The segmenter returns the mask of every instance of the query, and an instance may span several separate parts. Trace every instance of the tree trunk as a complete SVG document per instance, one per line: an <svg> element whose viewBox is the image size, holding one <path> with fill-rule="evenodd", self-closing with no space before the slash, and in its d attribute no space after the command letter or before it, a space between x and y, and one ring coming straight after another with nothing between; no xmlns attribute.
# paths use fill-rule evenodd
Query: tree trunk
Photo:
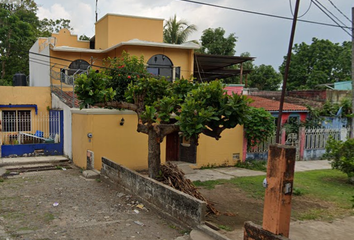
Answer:
<svg viewBox="0 0 354 240"><path fill-rule="evenodd" d="M155 130L152 127L148 132L148 165L149 177L155 179L159 176L160 166L161 161L160 156L160 142L158 139L158 135Z"/></svg>

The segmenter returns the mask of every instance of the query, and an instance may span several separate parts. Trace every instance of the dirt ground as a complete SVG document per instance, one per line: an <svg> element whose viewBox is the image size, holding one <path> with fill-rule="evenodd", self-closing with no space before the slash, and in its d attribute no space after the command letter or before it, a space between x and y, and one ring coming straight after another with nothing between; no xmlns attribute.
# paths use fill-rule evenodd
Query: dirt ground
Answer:
<svg viewBox="0 0 354 240"><path fill-rule="evenodd" d="M173 223L167 222L156 214L141 206L135 199L116 186L95 180L87 180L81 177L79 169L69 169L65 171L61 170L35 173L28 173L0 182L0 239L92 239L173 239L183 235L184 231L175 227Z"/></svg>
<svg viewBox="0 0 354 240"><path fill-rule="evenodd" d="M199 189L203 196L213 203L217 210L218 210L222 213L218 216L214 215L208 215L206 219L223 230L220 231L231 239L242 239L243 233L242 227L245 221L251 221L262 226L263 210L263 200L253 198L247 193L231 184L224 184L222 185L218 185L213 189L209 190L202 187ZM336 211L333 205L327 202L316 199L316 201L303 196L293 196L292 201L292 223L296 223L294 229L294 233L293 235L297 237L293 239L307 239L300 237L301 233L306 236L306 232L312 231L320 226L325 226L330 223L327 221L304 221L296 221L300 216L304 216L309 210L314 211L331 210ZM345 238L337 238L336 234L343 232L344 234L344 229L340 229L341 225L340 223L334 233L333 230L329 238L321 238L324 239L347 239ZM351 229L351 233L354 226L354 223L352 223L353 217L350 217L345 221L350 222L350 226L346 229ZM316 228L310 226L315 223ZM315 236L321 232L314 232ZM305 228L309 225L309 229ZM327 229L330 229L327 225Z"/></svg>

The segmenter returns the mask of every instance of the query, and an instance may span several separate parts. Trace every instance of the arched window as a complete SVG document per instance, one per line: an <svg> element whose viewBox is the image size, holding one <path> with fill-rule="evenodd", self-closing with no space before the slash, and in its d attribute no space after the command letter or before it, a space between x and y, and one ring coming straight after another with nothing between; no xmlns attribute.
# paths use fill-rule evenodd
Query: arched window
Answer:
<svg viewBox="0 0 354 240"><path fill-rule="evenodd" d="M89 64L87 61L80 59L73 61L69 66L70 71L77 70L81 70L86 71L90 65Z"/></svg>
<svg viewBox="0 0 354 240"><path fill-rule="evenodd" d="M147 71L157 76L162 76L166 77L167 80L171 81L174 79L173 75L174 71L174 67L172 61L166 56L162 54L157 54L150 58L147 63L148 64ZM175 76L179 78L179 69L177 74Z"/></svg>
<svg viewBox="0 0 354 240"><path fill-rule="evenodd" d="M72 85L73 83L73 75L82 73L88 69L90 65L87 61L80 59L79 59L72 62L71 63L68 68L65 68L61 69L61 81L67 84Z"/></svg>

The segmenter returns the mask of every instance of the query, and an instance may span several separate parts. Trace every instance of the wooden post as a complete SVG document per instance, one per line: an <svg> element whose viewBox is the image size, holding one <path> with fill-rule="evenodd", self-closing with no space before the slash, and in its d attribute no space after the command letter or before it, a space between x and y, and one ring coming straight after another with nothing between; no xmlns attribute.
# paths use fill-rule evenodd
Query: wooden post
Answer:
<svg viewBox="0 0 354 240"><path fill-rule="evenodd" d="M304 160L304 156L305 148L306 138L305 127L300 127L299 130L299 160Z"/></svg>
<svg viewBox="0 0 354 240"><path fill-rule="evenodd" d="M240 72L240 84L244 83L243 82L243 63L241 63Z"/></svg>
<svg viewBox="0 0 354 240"><path fill-rule="evenodd" d="M263 221L263 229L278 235L289 237L289 233L291 212L291 201L293 186L294 171L296 152L296 148L277 144L269 146L267 173L267 182L268 186L266 187L264 204Z"/></svg>

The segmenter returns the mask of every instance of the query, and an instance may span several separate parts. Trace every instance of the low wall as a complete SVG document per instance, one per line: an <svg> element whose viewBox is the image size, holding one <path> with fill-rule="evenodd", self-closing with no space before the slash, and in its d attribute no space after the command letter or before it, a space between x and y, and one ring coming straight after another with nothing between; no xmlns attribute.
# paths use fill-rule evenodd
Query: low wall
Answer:
<svg viewBox="0 0 354 240"><path fill-rule="evenodd" d="M321 160L323 156L326 152L326 150L324 149L305 149L304 152L303 160Z"/></svg>
<svg viewBox="0 0 354 240"><path fill-rule="evenodd" d="M38 144L30 144L10 145L4 145L0 146L1 152L0 156L3 157L7 157L15 155L19 157L22 156L29 156L30 154L34 154L35 150L43 150L44 155L63 155L63 144L61 143L40 143Z"/></svg>
<svg viewBox="0 0 354 240"><path fill-rule="evenodd" d="M144 176L138 173L113 162L108 159L103 157L102 162L101 175L106 176L111 180L121 185L133 194L140 198L144 203L166 217L171 218L179 223L183 226L194 227L204 223L206 212L206 203L202 201L176 190L157 181Z"/></svg>

